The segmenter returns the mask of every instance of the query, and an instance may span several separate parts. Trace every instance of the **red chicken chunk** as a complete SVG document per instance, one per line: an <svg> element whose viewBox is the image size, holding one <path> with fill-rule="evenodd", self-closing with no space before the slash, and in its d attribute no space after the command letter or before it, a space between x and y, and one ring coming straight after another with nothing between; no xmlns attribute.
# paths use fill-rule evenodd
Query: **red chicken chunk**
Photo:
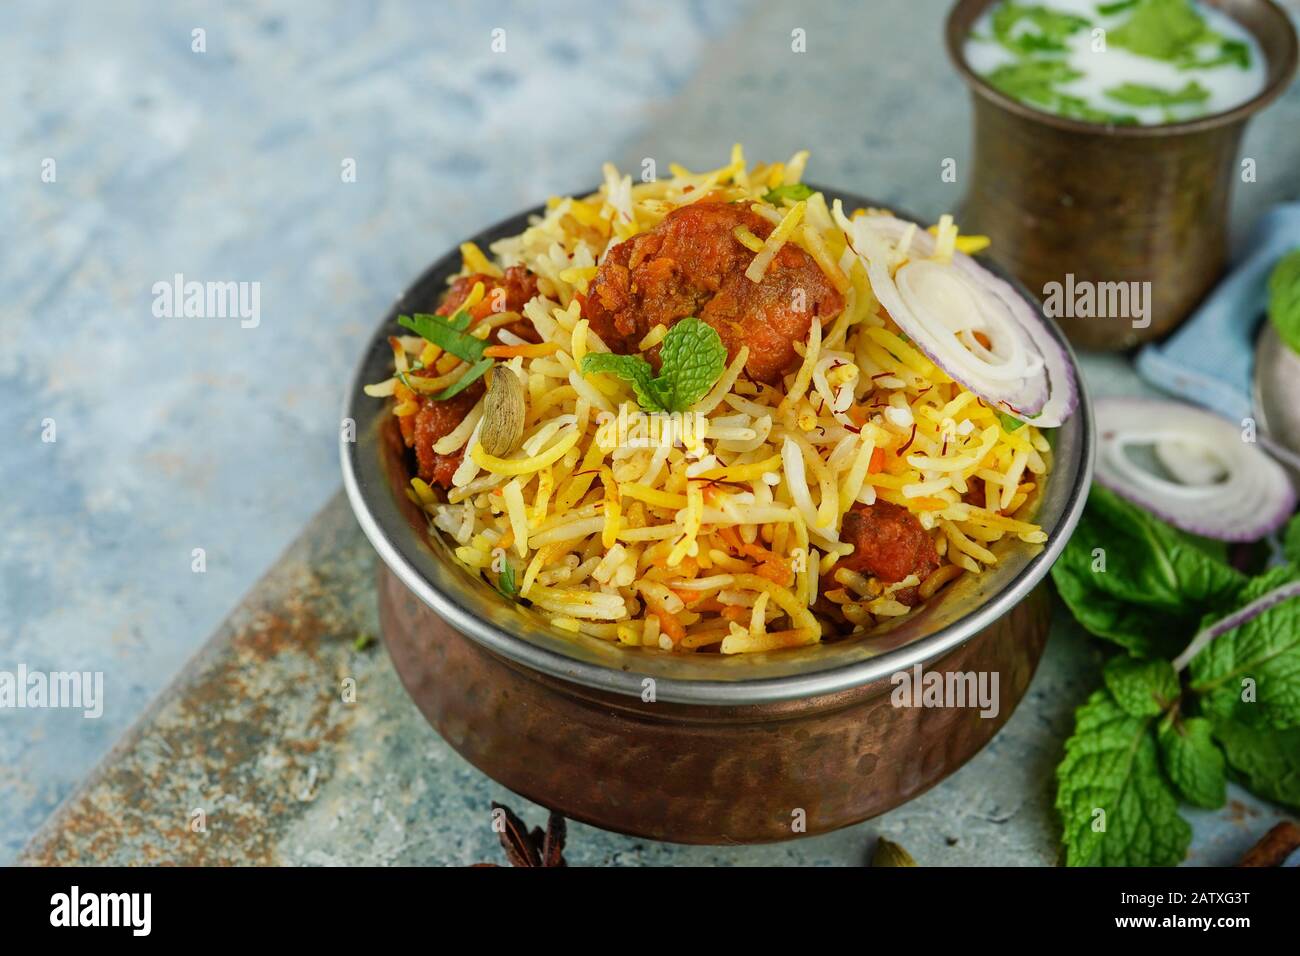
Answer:
<svg viewBox="0 0 1300 956"><path fill-rule="evenodd" d="M481 379L450 400L438 401L426 395L418 395L419 410L402 421L402 430L408 445L414 448L418 465L418 477L447 489L463 456L460 452L450 455L439 455L432 450L434 444L457 427L483 394L484 387ZM478 273L460 277L453 281L444 300L436 311L439 315L450 316L465 302L476 283L484 283L485 296L469 310L473 322L500 311L519 312L528 301L539 293L537 276L522 266L512 266L499 278ZM524 320L506 327L531 342L540 340L530 322ZM433 368L414 370L411 376L430 378L438 374ZM491 339L497 340L495 330Z"/></svg>
<svg viewBox="0 0 1300 956"><path fill-rule="evenodd" d="M743 205L704 200L671 212L659 225L610 249L584 299L584 313L592 329L611 350L627 354L635 352L641 339L658 324L669 326L686 316L696 316L717 330L731 359L743 345L750 348L745 370L755 379L772 384L799 366L801 360L793 345L806 339L813 317L823 321L843 309L843 298L810 255L791 243L784 245L758 284L743 274L755 255L733 235L739 225L763 239L772 231L772 223Z"/></svg>
<svg viewBox="0 0 1300 956"><path fill-rule="evenodd" d="M478 273L460 277L453 281L443 302L437 310L438 315L450 316L462 305L478 282L484 284L484 296L469 312L474 322L494 313L509 312L519 313L530 299L538 294L538 277L524 266L516 265L506 269L503 277L499 278ZM529 342L539 342L540 338L531 322L526 319L504 327ZM493 341L500 340L495 329L491 336Z"/></svg>
<svg viewBox="0 0 1300 956"><path fill-rule="evenodd" d="M484 388L481 380L472 384L459 394L445 401L436 401L422 396L420 410L414 414L414 430L412 444L416 454L419 478L449 489L453 476L463 457L460 451L450 455L440 455L433 451L433 444L456 428L483 394ZM418 376L426 369L411 373Z"/></svg>
<svg viewBox="0 0 1300 956"><path fill-rule="evenodd" d="M879 500L872 505L858 504L843 516L840 539L854 545L854 551L838 562L836 566L873 576L886 583L896 583L915 573L922 582L940 566L941 562L931 538L914 515L903 507ZM921 602L917 588L908 586L893 595L901 603L911 607Z"/></svg>
<svg viewBox="0 0 1300 956"><path fill-rule="evenodd" d="M477 273L457 278L452 283L444 300L437 310L438 315L450 316L465 302L476 283L484 283L484 298L469 310L473 319L481 319L488 315L507 311L520 312L528 301L539 293L537 277L524 266L516 265L505 270L504 277L500 278Z"/></svg>

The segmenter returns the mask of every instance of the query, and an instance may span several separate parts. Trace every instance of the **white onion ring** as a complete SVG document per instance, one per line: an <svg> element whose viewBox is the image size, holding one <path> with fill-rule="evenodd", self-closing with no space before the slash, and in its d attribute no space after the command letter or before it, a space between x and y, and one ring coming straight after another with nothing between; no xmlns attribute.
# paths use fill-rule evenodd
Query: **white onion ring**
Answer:
<svg viewBox="0 0 1300 956"><path fill-rule="evenodd" d="M1097 482L1179 528L1206 537L1228 541L1254 541L1274 531L1289 519L1296 506L1296 494L1284 469L1256 444L1244 441L1239 426L1210 412L1182 403L1162 400L1104 399L1095 403L1098 443L1095 478ZM1124 453L1127 446L1164 444L1180 446L1186 455L1194 455L1200 466L1186 469L1175 482L1141 468ZM1223 480L1194 484L1192 479L1213 473L1207 463L1213 461Z"/></svg>
<svg viewBox="0 0 1300 956"><path fill-rule="evenodd" d="M1077 390L1070 358L1046 325L1039 309L1007 282L993 275L965 254L954 251L950 264L932 260L937 241L928 232L893 216L867 215L848 220L837 203L833 214L866 269L874 294L895 322L931 360L958 383L1011 416L1040 427L1059 427L1077 406ZM978 329L992 345L986 349L973 336ZM900 248L903 239L908 240L905 256Z"/></svg>

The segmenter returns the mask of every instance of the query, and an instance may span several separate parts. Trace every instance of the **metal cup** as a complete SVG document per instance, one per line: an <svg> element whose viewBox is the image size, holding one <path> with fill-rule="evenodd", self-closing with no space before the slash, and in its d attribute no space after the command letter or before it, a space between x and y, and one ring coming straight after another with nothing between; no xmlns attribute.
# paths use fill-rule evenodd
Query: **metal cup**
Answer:
<svg viewBox="0 0 1300 956"><path fill-rule="evenodd" d="M1106 125L1072 120L1028 106L996 90L967 66L963 47L977 18L997 0L959 0L947 18L946 41L950 57L971 90L974 107L973 173L961 218L962 229L991 237L989 254L1037 294L1045 295L1053 282L1065 287L1087 282L1095 289L1148 289L1143 318L1130 315L1086 318L1055 316L1067 336L1079 347L1103 350L1126 349L1167 334L1180 324L1217 281L1226 263L1229 202L1241 136L1248 120L1285 90L1297 67L1297 38L1287 14L1270 0L1205 0L1238 21L1255 36L1268 62L1265 90L1234 109L1189 121L1149 126Z"/></svg>

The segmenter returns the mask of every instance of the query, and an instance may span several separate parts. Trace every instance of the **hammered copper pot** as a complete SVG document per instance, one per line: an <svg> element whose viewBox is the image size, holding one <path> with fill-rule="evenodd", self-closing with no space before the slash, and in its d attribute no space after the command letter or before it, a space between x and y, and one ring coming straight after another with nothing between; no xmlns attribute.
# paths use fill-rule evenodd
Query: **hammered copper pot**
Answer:
<svg viewBox="0 0 1300 956"><path fill-rule="evenodd" d="M1256 37L1267 60L1267 82L1261 94L1231 110L1185 122L1148 126L1101 125L1064 118L1027 106L994 89L966 65L963 49L975 20L997 0L958 0L946 23L948 54L971 90L974 109L974 138L970 180L961 218L963 230L990 236L990 255L1040 296L1050 283L1086 283L1151 282L1147 316L1057 319L1067 335L1079 347L1102 350L1125 349L1169 333L1185 319L1222 274L1228 250L1228 215L1232 186L1240 174L1238 147L1247 121L1284 91L1296 70L1297 39L1287 14L1270 0L1203 0L1236 19Z"/></svg>
<svg viewBox="0 0 1300 956"><path fill-rule="evenodd" d="M396 303L366 348L343 410L355 426L355 442L345 428L341 446L344 483L359 523L380 555L379 604L384 639L401 680L430 723L465 758L506 787L576 820L643 837L687 843L741 843L773 841L832 830L886 811L931 787L970 759L1007 720L1027 688L1047 639L1050 603L1044 578L1083 509L1092 468L1092 423L1085 395L1075 416L1053 434L1053 472L1037 504L1037 519L1051 536L1045 546L1005 541L999 566L977 577L965 575L915 612L866 638L762 655L676 654L649 648L630 648L556 630L532 611L506 599L454 561L444 539L429 535L426 517L406 496L410 463L387 403L363 395L362 385L391 375L391 352L386 343L400 313L432 310L461 261L454 251L435 263ZM916 667L997 676L996 712L982 717L980 707L894 707L892 677ZM532 209L473 238L481 246L524 229ZM881 204L829 190L852 208Z"/></svg>

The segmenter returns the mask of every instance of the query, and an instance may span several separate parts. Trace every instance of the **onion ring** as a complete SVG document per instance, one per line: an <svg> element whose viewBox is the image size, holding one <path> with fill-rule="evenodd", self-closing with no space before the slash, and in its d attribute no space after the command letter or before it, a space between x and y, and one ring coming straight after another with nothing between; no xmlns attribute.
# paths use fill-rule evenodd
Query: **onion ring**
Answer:
<svg viewBox="0 0 1300 956"><path fill-rule="evenodd" d="M1237 424L1188 404L1163 400L1105 399L1095 402L1098 446L1095 481L1175 526L1201 536L1228 541L1254 541L1274 531L1287 521L1296 508L1296 495L1285 470L1256 444L1245 440ZM1139 466L1125 451L1133 446L1154 446L1161 461L1169 460L1169 447L1181 449L1176 462L1197 462L1169 479Z"/></svg>
<svg viewBox="0 0 1300 956"><path fill-rule="evenodd" d="M995 276L965 254L954 251L950 262L936 260L936 239L917 225L886 215L867 215L848 220L838 202L832 212L852 250L864 264L874 294L894 321L929 359L957 382L1006 414L1039 427L1056 427L1063 423L1077 406L1078 394L1070 357L1048 327L1039 309L1009 283Z"/></svg>

